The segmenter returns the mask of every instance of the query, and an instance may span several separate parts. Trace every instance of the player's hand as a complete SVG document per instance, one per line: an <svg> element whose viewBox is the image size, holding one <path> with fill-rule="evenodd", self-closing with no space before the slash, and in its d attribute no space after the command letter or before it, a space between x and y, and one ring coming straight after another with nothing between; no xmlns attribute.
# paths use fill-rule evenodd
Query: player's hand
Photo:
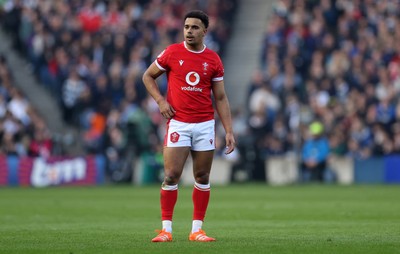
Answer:
<svg viewBox="0 0 400 254"><path fill-rule="evenodd" d="M226 149L225 154L229 154L234 151L236 143L235 140L234 135L231 133L227 133L225 138L226 140Z"/></svg>
<svg viewBox="0 0 400 254"><path fill-rule="evenodd" d="M175 114L176 110L175 112L174 108L164 99L160 101L158 105L159 105L159 108L160 112L164 118L168 119L172 118Z"/></svg>

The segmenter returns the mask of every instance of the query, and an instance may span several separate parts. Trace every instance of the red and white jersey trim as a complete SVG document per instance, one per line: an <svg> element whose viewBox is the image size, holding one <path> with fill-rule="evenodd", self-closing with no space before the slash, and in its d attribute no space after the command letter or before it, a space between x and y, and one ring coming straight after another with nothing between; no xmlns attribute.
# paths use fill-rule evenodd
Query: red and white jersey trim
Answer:
<svg viewBox="0 0 400 254"><path fill-rule="evenodd" d="M165 72L167 70L161 66L158 62L156 58L155 63L156 65L160 70Z"/></svg>
<svg viewBox="0 0 400 254"><path fill-rule="evenodd" d="M212 81L222 81L223 79L223 77L215 77L217 78L213 78Z"/></svg>
<svg viewBox="0 0 400 254"><path fill-rule="evenodd" d="M188 49L186 42L187 41L182 42L184 43L184 47L189 51L193 53L198 53L199 54L205 51L206 47L205 43L204 45L203 43L203 49L200 51L195 51Z"/></svg>

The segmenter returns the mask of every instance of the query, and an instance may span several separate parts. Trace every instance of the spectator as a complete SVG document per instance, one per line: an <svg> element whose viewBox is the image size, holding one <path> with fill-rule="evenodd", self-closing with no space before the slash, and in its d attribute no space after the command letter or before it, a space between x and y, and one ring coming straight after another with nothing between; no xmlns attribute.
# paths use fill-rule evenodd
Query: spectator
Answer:
<svg viewBox="0 0 400 254"><path fill-rule="evenodd" d="M28 155L30 156L37 157L41 157L45 159L49 157L52 153L52 149L53 143L49 134L46 130L38 129L34 130L34 134L29 146L28 151Z"/></svg>
<svg viewBox="0 0 400 254"><path fill-rule="evenodd" d="M83 142L84 146L89 153L100 153L103 146L104 132L106 128L106 119L104 115L100 112L92 112L92 113L88 115L89 121L88 127L83 133Z"/></svg>
<svg viewBox="0 0 400 254"><path fill-rule="evenodd" d="M327 168L327 163L329 155L329 144L327 139L324 135L324 129L323 125L319 122L314 122L310 124L308 131L310 136L306 140L302 148L301 166L302 172L302 177L303 181L316 181L323 182L325 173Z"/></svg>
<svg viewBox="0 0 400 254"><path fill-rule="evenodd" d="M67 79L64 83L62 89L63 114L64 120L69 123L76 124L78 121L79 106L79 101L85 89L86 84L80 78L77 71L73 69Z"/></svg>

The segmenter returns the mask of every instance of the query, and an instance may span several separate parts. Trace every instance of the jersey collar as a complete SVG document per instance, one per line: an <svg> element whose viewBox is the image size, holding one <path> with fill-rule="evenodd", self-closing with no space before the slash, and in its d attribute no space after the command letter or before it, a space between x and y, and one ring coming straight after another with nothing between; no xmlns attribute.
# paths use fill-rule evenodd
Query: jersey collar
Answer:
<svg viewBox="0 0 400 254"><path fill-rule="evenodd" d="M184 45L185 48L189 51L193 53L201 53L205 51L206 47L205 43L204 45L203 43L203 49L200 51L194 51L187 48L186 41L183 41Z"/></svg>

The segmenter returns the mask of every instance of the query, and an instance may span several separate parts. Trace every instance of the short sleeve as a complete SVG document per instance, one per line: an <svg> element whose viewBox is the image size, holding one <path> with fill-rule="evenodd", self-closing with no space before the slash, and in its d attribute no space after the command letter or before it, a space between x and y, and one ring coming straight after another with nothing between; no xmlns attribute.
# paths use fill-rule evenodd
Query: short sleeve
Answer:
<svg viewBox="0 0 400 254"><path fill-rule="evenodd" d="M224 67L222 62L219 56L217 55L216 54L215 70L215 74L213 76L212 81L221 81L223 80L224 72Z"/></svg>
<svg viewBox="0 0 400 254"><path fill-rule="evenodd" d="M167 71L169 68L169 62L170 50L171 52L170 47L168 47L162 51L157 57L155 61L155 63L159 69L163 71Z"/></svg>

